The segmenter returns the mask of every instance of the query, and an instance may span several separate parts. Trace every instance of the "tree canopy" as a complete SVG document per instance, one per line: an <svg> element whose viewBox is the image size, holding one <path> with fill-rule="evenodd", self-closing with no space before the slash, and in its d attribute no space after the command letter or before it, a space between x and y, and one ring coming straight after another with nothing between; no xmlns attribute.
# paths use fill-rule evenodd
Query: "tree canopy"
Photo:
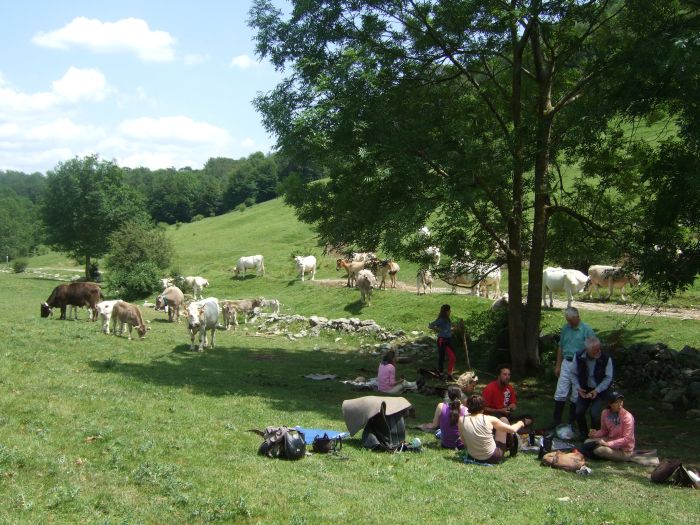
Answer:
<svg viewBox="0 0 700 525"><path fill-rule="evenodd" d="M257 53L288 74L278 87L255 101L284 155L326 168L329 180L305 186L287 184L288 197L302 219L314 224L323 243L383 247L392 253L418 259L416 229L429 221L433 226L434 239L454 259L473 257L508 264L509 334L512 363L517 372L539 364L538 345L542 278L550 220L561 219L565 240L574 228L583 228L567 242L584 245L590 238L606 245L609 255L625 256L629 266L646 264L637 254L647 253L659 207L668 185L685 187L662 167L679 166L680 156L662 155L663 148L633 133L640 119L661 109L669 122L678 122L686 109L672 103L673 88L654 91L633 66L641 63L656 79L673 72L696 53L697 7L693 2L660 0L620 1L519 1L485 0L401 1L309 0L295 2L288 16L267 0L256 0L250 12L250 24L257 29ZM697 239L687 227L672 219L665 222L675 238L697 256ZM529 265L527 302L523 311L521 267ZM687 153L692 133L671 141ZM667 289L687 283L693 269L690 263L686 272ZM659 252L670 250L669 235L659 236ZM579 175L562 176L567 166L578 169ZM686 72L686 83L697 82L697 76ZM675 51L665 60L659 49ZM629 250L644 245L643 252Z"/></svg>
<svg viewBox="0 0 700 525"><path fill-rule="evenodd" d="M133 220L144 220L148 217L142 197L139 193L123 183L123 172L115 163L101 160L96 156L87 156L83 158L76 158L60 163L55 169L47 174L47 188L41 204L41 212L46 232L47 242L58 250L67 252L77 258L85 258L86 276L89 276L90 259L102 256L109 250L108 239L111 233L120 228L125 222Z"/></svg>

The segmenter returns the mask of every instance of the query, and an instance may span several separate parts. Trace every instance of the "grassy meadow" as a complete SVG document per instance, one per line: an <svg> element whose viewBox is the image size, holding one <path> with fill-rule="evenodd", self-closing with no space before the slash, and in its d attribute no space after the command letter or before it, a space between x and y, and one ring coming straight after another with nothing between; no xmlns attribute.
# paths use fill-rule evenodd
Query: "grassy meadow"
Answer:
<svg viewBox="0 0 700 525"><path fill-rule="evenodd" d="M163 314L143 309L152 329L143 341L103 335L97 324L86 322L84 311L79 322L39 318L39 306L58 282L31 272L21 274L0 273L0 334L4 343L0 351L0 523L365 523L465 523L610 524L697 523L697 493L687 489L651 485L646 467L592 462L593 476L585 477L541 467L535 457L524 453L496 468L460 464L451 451L440 450L430 435L409 429L409 437L419 436L426 446L421 454L378 454L363 450L356 439L346 440L341 455L313 455L295 463L256 456L260 438L246 430L275 424L345 430L340 407L342 400L364 395L337 381L309 381L302 376L309 373L331 373L347 379L375 373L379 358L364 345L379 343L372 338L332 333L298 340L257 334L252 325L217 335L217 349L191 353L184 324L169 324ZM438 293L422 297L393 290L375 291L372 307L362 307L357 290L298 281L291 259L293 253L321 255L307 226L298 223L290 210L275 200L246 210L169 229L178 256L175 265L183 274L200 274L210 279L208 294L222 299L261 296L280 299L283 313L371 319L390 329L423 330L445 301L452 304L454 316L469 319L488 308L489 300ZM674 455L697 463L697 422L656 410L655 402L630 391L626 404L637 418L639 448L658 448L662 456ZM700 346L700 323L681 319L628 317L602 312L584 312L585 320L603 334L622 328L624 341L664 341L672 347ZM548 424L551 412L552 376L545 373L539 378L516 379L520 411L535 414L536 423ZM267 276L235 278L230 271L239 255L265 254ZM30 268L65 276L79 266L55 253L30 260ZM408 425L429 421L439 399L410 393L405 396L416 406L417 418ZM484 348L476 343L471 350L483 387L490 379ZM333 258L324 258L316 279L338 279ZM562 311L546 309L543 329L557 329L562 323ZM417 366L434 366L433 355L425 362L398 365L410 380ZM401 261L400 281L413 282L416 266ZM458 369L465 369L463 356L458 357Z"/></svg>

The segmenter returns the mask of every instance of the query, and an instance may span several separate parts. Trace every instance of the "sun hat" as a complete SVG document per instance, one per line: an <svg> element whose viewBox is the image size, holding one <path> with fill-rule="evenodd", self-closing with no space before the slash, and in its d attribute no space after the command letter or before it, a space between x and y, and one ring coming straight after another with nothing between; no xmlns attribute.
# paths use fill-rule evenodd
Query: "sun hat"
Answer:
<svg viewBox="0 0 700 525"><path fill-rule="evenodd" d="M462 374L456 379L456 383L462 388L465 388L472 383L478 382L478 378L475 372L471 371L467 371Z"/></svg>
<svg viewBox="0 0 700 525"><path fill-rule="evenodd" d="M619 399L624 399L624 396L625 397L623 393L619 391L614 391L609 395L608 400L608 404L610 404L618 400Z"/></svg>

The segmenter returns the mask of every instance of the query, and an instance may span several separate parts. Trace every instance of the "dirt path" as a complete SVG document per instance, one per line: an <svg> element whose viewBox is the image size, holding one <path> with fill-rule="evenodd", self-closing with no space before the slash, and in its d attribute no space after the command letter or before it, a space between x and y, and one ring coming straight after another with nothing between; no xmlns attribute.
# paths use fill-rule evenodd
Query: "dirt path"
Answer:
<svg viewBox="0 0 700 525"><path fill-rule="evenodd" d="M621 304L606 302L598 302L574 300L573 305L580 310L585 311L613 312L625 315L634 315L668 317L692 320L700 320L700 309L694 309L670 308L650 306L643 306L632 304ZM317 285L327 287L337 287L341 288L346 286L346 279L318 279L314 281ZM397 291L416 293L416 287L397 280ZM559 300L554 298L554 308L564 309L567 305L566 300ZM433 293L451 293L451 288L433 286ZM456 294L459 295L468 295L471 293L467 290L458 288Z"/></svg>

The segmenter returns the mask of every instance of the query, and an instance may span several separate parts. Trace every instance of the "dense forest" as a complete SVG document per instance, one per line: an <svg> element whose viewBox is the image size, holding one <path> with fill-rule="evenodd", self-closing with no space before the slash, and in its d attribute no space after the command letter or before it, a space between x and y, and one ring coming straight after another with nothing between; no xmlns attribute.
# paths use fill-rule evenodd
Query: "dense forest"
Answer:
<svg viewBox="0 0 700 525"><path fill-rule="evenodd" d="M257 152L245 158L233 159L221 157L209 159L201 170L188 167L152 170L147 168L121 168L124 183L143 197L148 212L155 223L171 224L189 222L225 213L232 210L242 210L254 204L276 198L290 178L309 182L321 176L312 169L294 163L282 155ZM0 255L2 259L28 256L45 250L46 237L40 211L48 185L46 175L39 173L28 174L10 170L6 171L0 170Z"/></svg>

